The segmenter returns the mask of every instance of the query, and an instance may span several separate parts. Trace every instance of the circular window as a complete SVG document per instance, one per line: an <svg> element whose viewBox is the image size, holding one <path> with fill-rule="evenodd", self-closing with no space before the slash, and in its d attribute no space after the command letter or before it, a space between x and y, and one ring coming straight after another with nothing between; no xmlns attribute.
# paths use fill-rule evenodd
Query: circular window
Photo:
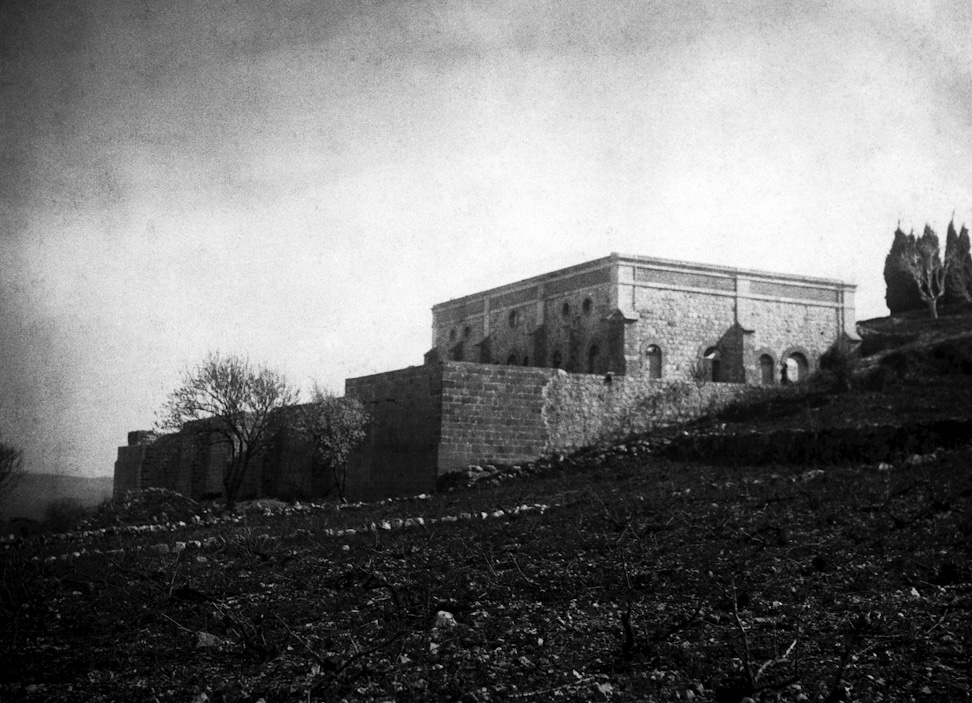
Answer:
<svg viewBox="0 0 972 703"><path fill-rule="evenodd" d="M519 316L518 312L514 310L509 313L508 320L509 327L513 328L517 325L519 320Z"/></svg>
<svg viewBox="0 0 972 703"><path fill-rule="evenodd" d="M563 317L568 317L570 313L570 305L568 302L564 302L562 306L561 311Z"/></svg>
<svg viewBox="0 0 972 703"><path fill-rule="evenodd" d="M584 299L582 306L583 313L586 315L591 313L592 307L592 301L589 297Z"/></svg>

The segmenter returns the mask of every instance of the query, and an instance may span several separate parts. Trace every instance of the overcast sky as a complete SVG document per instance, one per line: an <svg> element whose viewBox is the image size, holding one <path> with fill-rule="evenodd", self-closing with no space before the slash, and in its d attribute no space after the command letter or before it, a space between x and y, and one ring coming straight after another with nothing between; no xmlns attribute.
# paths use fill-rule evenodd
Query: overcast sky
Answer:
<svg viewBox="0 0 972 703"><path fill-rule="evenodd" d="M27 449L31 471L107 475L128 430L152 428L155 412L183 369L213 350L242 352L276 367L306 390L314 379L339 392L345 378L418 364L431 343L432 304L616 252L841 278L858 284L858 318L886 315L882 267L896 225L919 230L927 222L942 233L950 217L972 224L972 2L950 2L685 2L468 2L7 0L0 7L0 430Z"/></svg>

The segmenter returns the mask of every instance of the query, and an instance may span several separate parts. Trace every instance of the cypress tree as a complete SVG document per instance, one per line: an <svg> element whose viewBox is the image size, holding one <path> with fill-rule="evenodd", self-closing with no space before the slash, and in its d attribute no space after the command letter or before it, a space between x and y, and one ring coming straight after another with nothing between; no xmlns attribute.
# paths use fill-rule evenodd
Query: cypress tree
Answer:
<svg viewBox="0 0 972 703"><path fill-rule="evenodd" d="M945 258L948 268L945 279L945 293L943 297L943 305L953 305L972 302L972 253L970 253L970 241L967 228L963 225L960 232L956 234L954 224L950 222L948 228L945 252Z"/></svg>
<svg viewBox="0 0 972 703"><path fill-rule="evenodd" d="M916 245L916 240L913 234L906 234L898 227L894 234L894 239L890 250L886 258L884 269L884 276L886 284L886 303L891 315L911 310L920 309L924 307L919 291L918 285L914 278L902 264L902 259L909 251L913 251Z"/></svg>

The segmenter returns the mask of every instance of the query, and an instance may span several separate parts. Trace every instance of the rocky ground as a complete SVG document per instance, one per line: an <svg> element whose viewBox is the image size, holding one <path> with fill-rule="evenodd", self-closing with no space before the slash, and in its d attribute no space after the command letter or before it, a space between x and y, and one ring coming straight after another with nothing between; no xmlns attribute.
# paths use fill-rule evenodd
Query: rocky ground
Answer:
<svg viewBox="0 0 972 703"><path fill-rule="evenodd" d="M879 461L729 462L716 458L673 459L673 432L619 442L521 467L477 467L434 495L356 505L250 502L233 514L159 490L105 505L72 532L8 542L0 553L0 699L14 701L563 701L697 700L702 701L957 701L972 699L972 445L960 442L917 452L891 451ZM906 417L914 406L914 418L968 419L968 405L943 407L942 400L968 398L969 378L954 373L937 387L901 372L890 388L839 392L818 388L781 398L776 411L756 407L677 429L674 433L732 434L756 427L799 428L823 411L851 426L865 423L874 408L890 405L889 417Z"/></svg>

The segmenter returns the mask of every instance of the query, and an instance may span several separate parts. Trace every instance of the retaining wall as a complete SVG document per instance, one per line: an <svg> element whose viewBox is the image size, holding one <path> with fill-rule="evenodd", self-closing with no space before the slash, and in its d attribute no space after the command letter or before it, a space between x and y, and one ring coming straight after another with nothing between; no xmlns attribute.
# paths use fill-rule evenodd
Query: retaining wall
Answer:
<svg viewBox="0 0 972 703"><path fill-rule="evenodd" d="M364 444L353 458L349 477L369 495L391 495L397 492L421 492L431 490L438 476L477 464L526 462L548 454L571 451L590 444L675 421L690 419L757 389L741 384L708 383L700 385L635 377L567 373L556 369L491 365L466 362L439 362L404 370L347 380L346 394L362 401L375 419Z"/></svg>

